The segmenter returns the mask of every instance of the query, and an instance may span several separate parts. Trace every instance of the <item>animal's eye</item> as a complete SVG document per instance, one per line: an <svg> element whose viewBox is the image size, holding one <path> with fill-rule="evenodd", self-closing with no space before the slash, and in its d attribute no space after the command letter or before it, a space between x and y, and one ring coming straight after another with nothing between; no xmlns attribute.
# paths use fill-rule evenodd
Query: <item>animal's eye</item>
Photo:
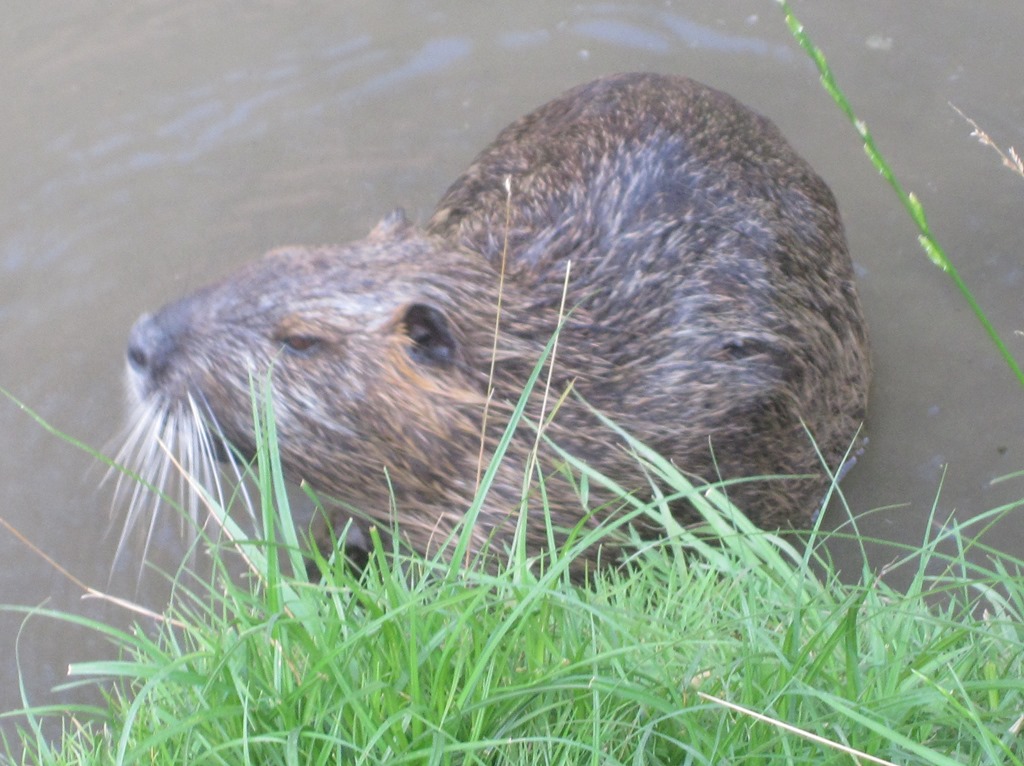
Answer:
<svg viewBox="0 0 1024 766"><path fill-rule="evenodd" d="M287 335L280 339L286 349L297 354L307 355L313 352L321 343L321 339L311 335Z"/></svg>
<svg viewBox="0 0 1024 766"><path fill-rule="evenodd" d="M327 339L325 335L323 326L300 315L293 314L282 318L272 332L272 340L277 343L284 352L300 356L308 356L318 351L325 343Z"/></svg>

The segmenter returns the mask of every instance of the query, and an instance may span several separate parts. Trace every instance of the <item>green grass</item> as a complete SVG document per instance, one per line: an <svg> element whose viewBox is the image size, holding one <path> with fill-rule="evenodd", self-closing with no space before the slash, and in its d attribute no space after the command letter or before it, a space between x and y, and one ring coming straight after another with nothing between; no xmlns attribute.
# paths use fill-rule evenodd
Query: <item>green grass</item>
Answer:
<svg viewBox="0 0 1024 766"><path fill-rule="evenodd" d="M541 562L527 562L519 549L499 566L455 566L391 552L378 538L365 573L357 577L338 562L319 559L322 583L289 575L302 569L302 533L290 522L271 418L264 423L257 467L268 536L247 539L222 508L212 507L227 535L211 545L216 565L204 587L179 582L165 614L124 632L91 622L120 648L119 660L74 665L71 678L108 688L106 707L23 711L25 763L290 764L574 764L867 763L867 756L902 764L1021 763L1024 758L1014 727L1024 708L1024 597L1019 562L993 554L988 569L969 563L962 554L968 543L957 527L901 556L917 573L906 592L894 592L865 565L859 584L842 584L820 556L820 537L799 548L752 527L714 487L697 492L671 465L634 443L639 458L676 493L693 496L718 544L673 523L660 499L628 511L654 515L667 525L666 542L642 548L625 571L609 571L583 587L569 582L567 550ZM39 724L49 715L65 721L63 740L47 744ZM247 564L241 579L224 563L239 557ZM577 549L595 542L589 535L574 543ZM940 554L952 541L959 554Z"/></svg>

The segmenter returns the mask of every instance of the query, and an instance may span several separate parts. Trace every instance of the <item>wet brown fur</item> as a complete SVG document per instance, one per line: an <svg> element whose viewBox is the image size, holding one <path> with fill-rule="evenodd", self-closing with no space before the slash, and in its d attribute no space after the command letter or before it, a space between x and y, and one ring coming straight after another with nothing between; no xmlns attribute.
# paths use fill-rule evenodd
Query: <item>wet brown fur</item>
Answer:
<svg viewBox="0 0 1024 766"><path fill-rule="evenodd" d="M507 127L448 190L422 229L392 214L363 241L341 246L279 249L216 285L139 320L129 348L132 388L151 414L172 411L190 394L231 443L251 450L250 372L272 371L282 461L289 475L397 529L412 548L430 553L458 526L475 493L481 445L487 461L531 370L557 327L567 260L572 262L565 304L572 309L560 334L552 380L553 396L572 386L547 433L554 442L627 488L649 496L648 478L612 432L595 418L591 405L696 478L812 474L816 477L732 484L728 495L762 527L804 526L815 513L829 481L807 427L830 470L837 469L864 416L870 372L866 333L839 215L831 191L770 123L730 97L684 78L645 74L609 76L572 90ZM524 425L516 434L473 531L476 548L512 540L535 431ZM547 500L556 523L569 529L609 498L595 488L585 509L553 450L541 446ZM503 251L507 257L491 404L484 424ZM548 544L542 516L527 524L531 552ZM541 413L538 387L526 414L534 421ZM673 511L685 523L695 514L682 502Z"/></svg>

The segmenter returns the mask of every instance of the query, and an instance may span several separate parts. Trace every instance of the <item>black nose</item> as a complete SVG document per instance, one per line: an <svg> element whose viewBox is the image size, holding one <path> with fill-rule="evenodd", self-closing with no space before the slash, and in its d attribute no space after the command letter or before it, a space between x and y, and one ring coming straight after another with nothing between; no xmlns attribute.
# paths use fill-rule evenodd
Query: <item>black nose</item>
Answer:
<svg viewBox="0 0 1024 766"><path fill-rule="evenodd" d="M174 348L174 341L154 315L144 314L136 321L130 332L127 350L127 357L130 368L140 376L150 379L159 378L166 370L167 365Z"/></svg>
<svg viewBox="0 0 1024 766"><path fill-rule="evenodd" d="M186 300L165 307L156 314L145 314L140 316L130 331L127 349L127 358L130 369L150 385L159 385L167 374L173 363L173 359L179 348L190 319L190 303Z"/></svg>
<svg viewBox="0 0 1024 766"><path fill-rule="evenodd" d="M133 370L137 372L144 372L149 366L152 353L151 349L155 344L154 333L155 328L151 314L142 314L130 330L127 352L128 361Z"/></svg>

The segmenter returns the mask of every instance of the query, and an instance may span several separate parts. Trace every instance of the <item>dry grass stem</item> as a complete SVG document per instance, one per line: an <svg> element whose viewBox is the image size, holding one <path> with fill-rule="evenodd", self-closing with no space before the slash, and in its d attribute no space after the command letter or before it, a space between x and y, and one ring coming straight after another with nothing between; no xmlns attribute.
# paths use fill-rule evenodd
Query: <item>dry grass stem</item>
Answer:
<svg viewBox="0 0 1024 766"><path fill-rule="evenodd" d="M950 103L951 108L959 114L972 128L971 136L977 138L981 144L994 150L999 156L1003 165L1024 178L1024 161L1012 145L1005 151L993 141L989 135L979 126L977 122L966 115L961 109Z"/></svg>
<svg viewBox="0 0 1024 766"><path fill-rule="evenodd" d="M698 696L705 700L771 725L811 741L847 754L856 759L862 759L872 763L881 764L885 766L898 766L895 763L863 752L820 736L806 730L765 715L746 707L733 703L703 692L698 692Z"/></svg>
<svg viewBox="0 0 1024 766"><path fill-rule="evenodd" d="M499 274L498 299L496 310L493 344L488 377L488 385L481 425L480 444L475 488L479 489L483 471L486 440L486 428L490 405L493 397L493 382L498 348L501 314L501 309L508 250L508 234L511 218L511 206L512 180L511 176L505 176L504 187L506 191L506 214L504 239L501 257L501 266Z"/></svg>

